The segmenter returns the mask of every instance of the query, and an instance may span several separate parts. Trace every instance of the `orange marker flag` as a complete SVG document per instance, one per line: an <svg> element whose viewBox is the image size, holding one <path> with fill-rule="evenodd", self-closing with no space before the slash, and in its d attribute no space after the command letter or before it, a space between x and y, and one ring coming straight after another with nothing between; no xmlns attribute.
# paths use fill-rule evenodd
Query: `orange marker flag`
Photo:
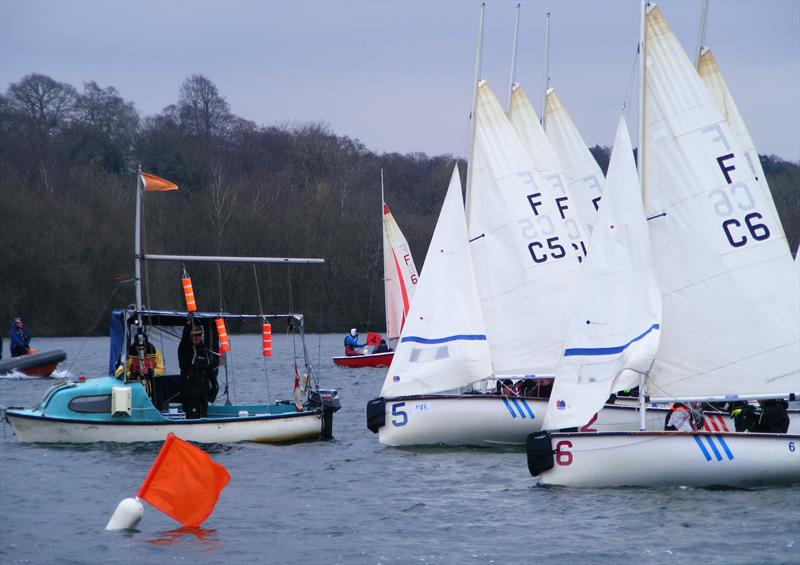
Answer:
<svg viewBox="0 0 800 565"><path fill-rule="evenodd" d="M141 177L142 185L145 191L165 191L178 190L178 187L175 183L152 174L142 172Z"/></svg>
<svg viewBox="0 0 800 565"><path fill-rule="evenodd" d="M161 450L137 494L139 498L144 500L185 526L197 527L210 516L222 491L230 480L230 476L226 469L212 460L204 451L169 432Z"/></svg>
<svg viewBox="0 0 800 565"><path fill-rule="evenodd" d="M381 336L379 333L368 333L367 336L366 340L366 344L371 346L375 346L380 344Z"/></svg>

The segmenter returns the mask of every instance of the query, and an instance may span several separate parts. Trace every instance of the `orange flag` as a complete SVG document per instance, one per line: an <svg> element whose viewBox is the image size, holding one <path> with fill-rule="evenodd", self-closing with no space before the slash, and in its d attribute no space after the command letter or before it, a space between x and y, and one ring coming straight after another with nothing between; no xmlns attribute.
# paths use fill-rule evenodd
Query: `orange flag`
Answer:
<svg viewBox="0 0 800 565"><path fill-rule="evenodd" d="M152 174L142 172L141 175L142 185L145 191L165 191L178 190L178 186L172 182Z"/></svg>
<svg viewBox="0 0 800 565"><path fill-rule="evenodd" d="M230 480L230 475L223 466L216 463L204 451L177 437L173 433L169 433L155 461L137 494L139 498L144 500L185 526L197 527L210 516L222 491Z"/></svg>
<svg viewBox="0 0 800 565"><path fill-rule="evenodd" d="M367 336L366 340L366 344L371 346L375 346L380 344L381 336L379 333L368 333Z"/></svg>

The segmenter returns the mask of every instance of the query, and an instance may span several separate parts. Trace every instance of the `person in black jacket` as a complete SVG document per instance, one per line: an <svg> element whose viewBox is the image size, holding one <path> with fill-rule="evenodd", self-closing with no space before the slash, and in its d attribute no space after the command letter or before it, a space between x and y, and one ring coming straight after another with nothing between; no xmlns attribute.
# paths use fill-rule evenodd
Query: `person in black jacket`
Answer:
<svg viewBox="0 0 800 565"><path fill-rule="evenodd" d="M768 433L787 433L790 423L790 419L787 412L788 402L782 399L772 399L768 400L760 401L761 407L761 413L752 429L753 432Z"/></svg>
<svg viewBox="0 0 800 565"><path fill-rule="evenodd" d="M181 399L186 417L192 419L205 417L207 413L208 403L215 399L218 389L216 377L216 371L218 364L217 358L206 344L204 340L204 329L198 325L192 325L189 329L188 336L184 335L178 349L181 384Z"/></svg>

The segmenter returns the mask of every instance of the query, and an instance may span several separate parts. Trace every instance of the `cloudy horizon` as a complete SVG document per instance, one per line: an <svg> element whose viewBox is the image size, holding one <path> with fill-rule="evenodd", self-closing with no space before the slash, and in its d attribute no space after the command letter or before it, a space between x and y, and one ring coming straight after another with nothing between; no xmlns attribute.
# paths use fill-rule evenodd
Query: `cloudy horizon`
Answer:
<svg viewBox="0 0 800 565"><path fill-rule="evenodd" d="M177 100L181 83L191 74L202 74L215 83L235 114L264 126L311 122L325 122L335 134L357 139L372 151L386 152L466 155L475 45L480 2L458 1L402 2L132 1L106 2L1 0L0 5L0 90L36 71L81 89L84 82L95 81L102 87L112 86L144 116L156 114ZM622 104L635 98L634 67L638 37L638 0L522 2L517 74L538 112L541 100L545 12L551 12L550 73L552 81L588 145L611 145ZM800 3L791 0L745 1L711 0L706 42L713 50L760 153L800 162ZM487 1L482 74L504 105L508 83L515 1ZM702 0L665 0L658 5L691 58L696 48ZM635 114L628 117L634 128Z"/></svg>

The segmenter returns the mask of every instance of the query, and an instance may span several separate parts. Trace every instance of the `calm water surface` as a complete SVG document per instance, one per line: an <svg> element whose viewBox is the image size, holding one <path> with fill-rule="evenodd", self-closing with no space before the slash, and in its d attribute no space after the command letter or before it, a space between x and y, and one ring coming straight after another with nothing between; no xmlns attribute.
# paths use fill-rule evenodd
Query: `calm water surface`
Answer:
<svg viewBox="0 0 800 565"><path fill-rule="evenodd" d="M158 452L159 444L54 446L18 444L8 424L0 424L0 557L1 563L216 563L606 563L610 561L646 563L800 563L800 491L797 487L715 491L682 488L577 490L534 487L522 451L478 449L402 449L383 447L365 426L365 404L379 393L385 369L343 369L334 367L329 357L341 351L342 336L326 335L307 339L323 385L338 388L344 406L334 419L335 441L279 446L248 444L209 447L212 457L228 469L232 477L213 514L199 530L180 530L175 522L145 503L145 514L136 532L107 532L102 530L120 500L135 494ZM233 401L266 401L268 394L259 336L233 336ZM59 377L104 376L108 362L106 338L40 338L33 341L38 349L64 348L69 354ZM275 356L266 363L271 399L288 398L291 394L293 349L290 337L275 336ZM0 405L32 405L38 401L54 379L0 379ZM169 367L176 343L163 343Z"/></svg>

